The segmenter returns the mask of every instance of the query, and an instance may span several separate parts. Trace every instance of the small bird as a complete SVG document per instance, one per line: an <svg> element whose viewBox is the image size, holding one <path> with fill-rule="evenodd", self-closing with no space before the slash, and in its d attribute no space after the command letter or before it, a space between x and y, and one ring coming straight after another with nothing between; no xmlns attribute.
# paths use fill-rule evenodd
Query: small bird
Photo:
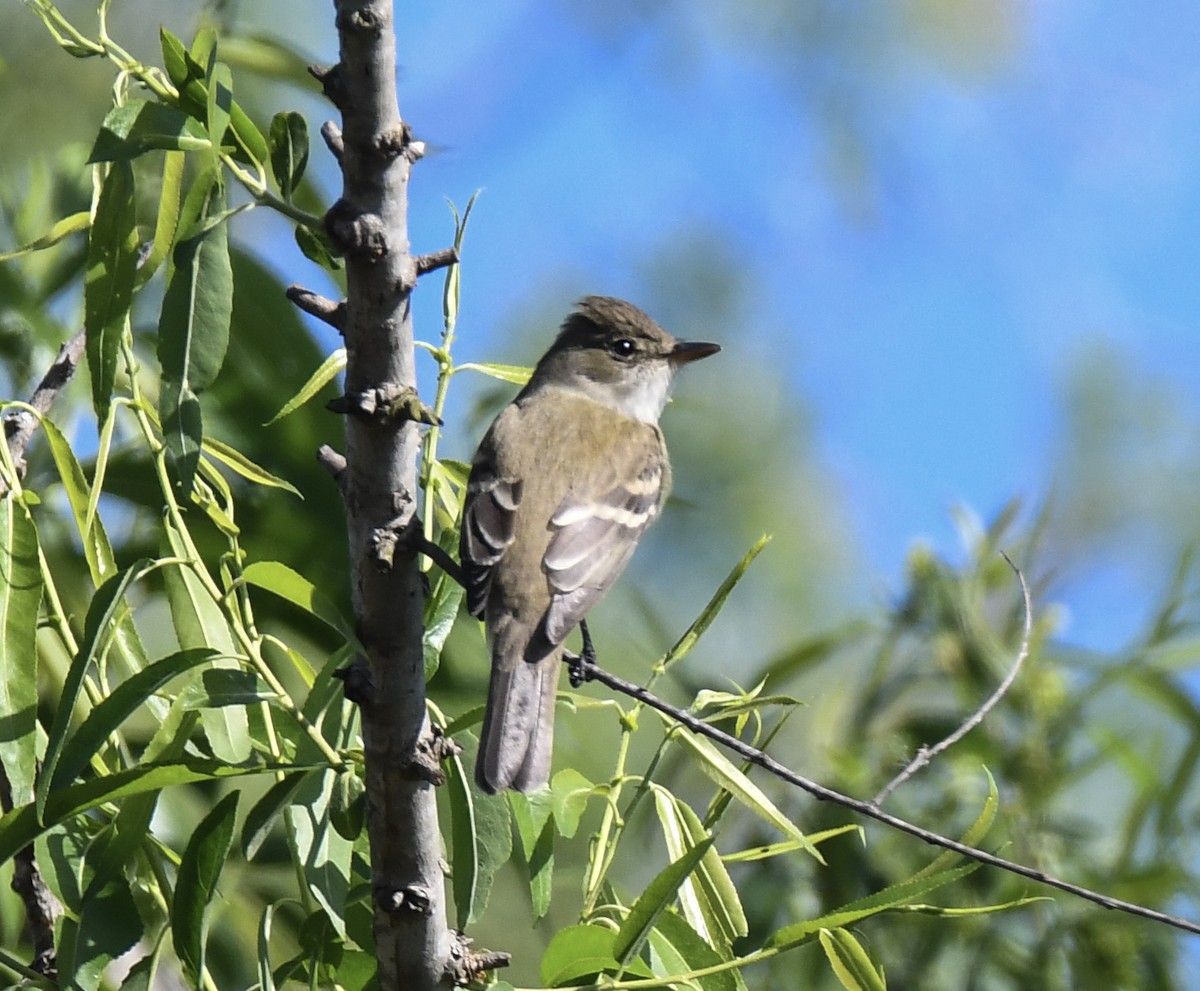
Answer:
<svg viewBox="0 0 1200 991"><path fill-rule="evenodd" d="M639 308L614 297L590 296L579 302L520 394L495 419L475 454L468 482L460 544L469 612L484 620L493 664L476 768L476 783L487 792L536 790L548 781L552 748L554 707L564 640L621 574L645 530L659 513L671 486L671 470L659 420L677 369L721 350L715 343L677 341Z"/></svg>

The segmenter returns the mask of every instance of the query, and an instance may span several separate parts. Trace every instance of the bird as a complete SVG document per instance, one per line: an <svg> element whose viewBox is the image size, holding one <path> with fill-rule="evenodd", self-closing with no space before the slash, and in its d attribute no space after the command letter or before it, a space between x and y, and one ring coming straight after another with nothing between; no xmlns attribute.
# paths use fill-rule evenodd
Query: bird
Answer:
<svg viewBox="0 0 1200 991"><path fill-rule="evenodd" d="M552 755L554 708L565 639L622 573L646 529L660 513L671 486L671 468L659 420L678 369L721 350L716 343L677 340L637 306L615 297L589 296L577 302L521 392L496 416L473 457L466 489L459 547L469 613L484 622L491 659L491 673L475 773L477 785L491 795L506 789L531 792L548 783Z"/></svg>

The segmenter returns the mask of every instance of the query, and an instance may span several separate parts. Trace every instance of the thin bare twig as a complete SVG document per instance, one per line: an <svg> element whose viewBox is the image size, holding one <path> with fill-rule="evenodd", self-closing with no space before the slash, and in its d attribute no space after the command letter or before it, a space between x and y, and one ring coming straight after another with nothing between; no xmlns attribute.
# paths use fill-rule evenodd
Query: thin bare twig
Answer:
<svg viewBox="0 0 1200 991"><path fill-rule="evenodd" d="M47 413L61 391L73 376L81 360L85 345L85 331L81 329L61 347L55 360L49 368L29 400L29 405L43 415ZM40 423L40 419L23 409L5 417L4 428L13 463L22 476L25 468L24 454ZM0 496L8 490L0 480Z"/></svg>
<svg viewBox="0 0 1200 991"><path fill-rule="evenodd" d="M885 786L874 798L871 804L879 807L896 788L979 725L1004 696L1014 682L1029 654L1033 627L1033 613L1031 593L1024 574L1002 550L1001 555L1017 577L1021 588L1024 606L1024 627L1022 641L1015 660L1007 674L994 691L967 720L954 731L932 747L921 746L906 767L890 781Z"/></svg>
<svg viewBox="0 0 1200 991"><path fill-rule="evenodd" d="M820 800L830 801L932 845L1079 897L1104 907L1164 924L1183 931L1200 935L1200 924L1137 904L1108 896L1085 887L1061 880L1043 872L925 829L883 811L874 803L853 798L805 778L758 749L710 725L703 720L666 702L640 686L624 680L599 667L587 658L586 643L584 656L573 661L584 680L598 681L653 708L689 729L714 741L786 782L800 788Z"/></svg>

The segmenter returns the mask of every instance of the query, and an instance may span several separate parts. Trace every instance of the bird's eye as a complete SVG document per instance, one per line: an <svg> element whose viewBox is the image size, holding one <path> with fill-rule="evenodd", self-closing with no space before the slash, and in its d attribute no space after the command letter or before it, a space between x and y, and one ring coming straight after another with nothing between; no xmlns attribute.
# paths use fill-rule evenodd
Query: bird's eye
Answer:
<svg viewBox="0 0 1200 991"><path fill-rule="evenodd" d="M619 357L625 358L630 356L638 349L635 343L632 339L626 338L622 338L613 342L611 346L612 352Z"/></svg>

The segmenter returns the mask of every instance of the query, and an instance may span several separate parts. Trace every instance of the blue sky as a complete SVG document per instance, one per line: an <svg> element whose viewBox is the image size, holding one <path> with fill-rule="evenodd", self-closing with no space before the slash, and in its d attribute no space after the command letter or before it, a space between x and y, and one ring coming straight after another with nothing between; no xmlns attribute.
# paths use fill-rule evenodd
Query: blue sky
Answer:
<svg viewBox="0 0 1200 991"><path fill-rule="evenodd" d="M453 0L399 5L401 110L435 150L414 174L411 235L418 251L447 241L446 196L461 204L483 186L466 258L463 357L511 358L499 338L539 294L559 293L563 306L588 291L628 295L657 314L671 301L645 297L644 265L683 231L716 232L716 267L736 258L750 288L720 339L732 356L786 367L788 385L811 416L816 449L835 483L869 570L894 585L912 539L923 537L952 555L957 541L948 509L961 502L988 516L1015 494L1036 503L1052 486L1063 382L1078 356L1100 339L1196 412L1200 341L1193 324L1200 305L1194 244L1200 225L1200 11L1182 0L1141 7L1076 0L1006 6L1013 18L967 35L888 36L898 25L875 15L839 56L761 59L752 44L715 47L707 30L720 1L675 8L613 33L590 29L567 5L534 0L483 6ZM1064 591L1075 617L1067 638L1110 648L1130 633L1153 590L1140 589L1133 608L1112 609L1140 580L1113 560L1108 570ZM840 118L820 101L825 84L849 107L857 184L829 166ZM325 24L308 22L292 41L333 62ZM427 291L416 305L427 327L439 320L439 294ZM243 7L273 30L279 4ZM311 106L314 131L324 110Z"/></svg>

